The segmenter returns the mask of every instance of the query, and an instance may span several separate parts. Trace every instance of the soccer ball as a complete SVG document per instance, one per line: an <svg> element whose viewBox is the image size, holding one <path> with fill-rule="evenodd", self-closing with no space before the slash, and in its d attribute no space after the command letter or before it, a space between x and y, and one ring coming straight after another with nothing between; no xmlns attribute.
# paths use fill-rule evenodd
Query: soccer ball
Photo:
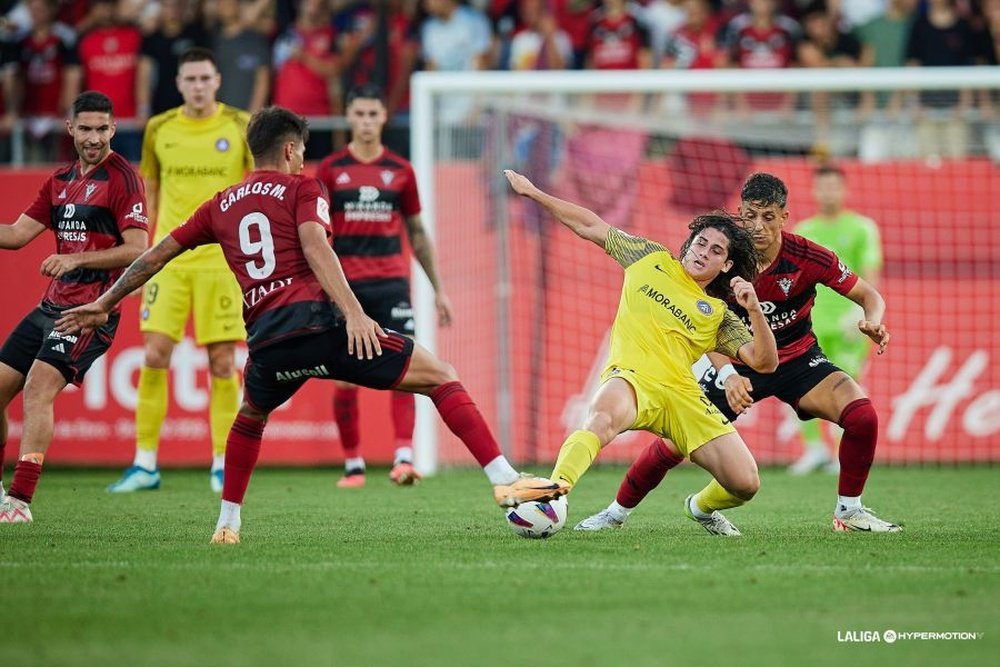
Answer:
<svg viewBox="0 0 1000 667"><path fill-rule="evenodd" d="M565 523L568 509L568 504L565 497L561 497L545 502L532 501L523 503L507 511L506 518L508 525L515 534L526 538L539 539L548 538L561 530Z"/></svg>

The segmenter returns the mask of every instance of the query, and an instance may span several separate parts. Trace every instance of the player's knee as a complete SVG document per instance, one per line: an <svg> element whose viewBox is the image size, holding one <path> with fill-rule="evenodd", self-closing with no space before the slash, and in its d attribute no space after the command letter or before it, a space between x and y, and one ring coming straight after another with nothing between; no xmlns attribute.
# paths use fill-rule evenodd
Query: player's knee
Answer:
<svg viewBox="0 0 1000 667"><path fill-rule="evenodd" d="M441 360L437 360L432 369L433 383L438 386L451 382L459 381L459 377L455 368L450 364Z"/></svg>
<svg viewBox="0 0 1000 667"><path fill-rule="evenodd" d="M614 419L610 413L603 411L595 411L590 414L584 426L584 430L590 431L598 436L602 443L610 442L618 433L615 428Z"/></svg>
<svg viewBox="0 0 1000 667"><path fill-rule="evenodd" d="M169 367L173 349L173 345L164 345L164 343L148 341L144 347L144 363L146 367L165 369Z"/></svg>
<svg viewBox="0 0 1000 667"><path fill-rule="evenodd" d="M876 435L878 430L878 416L869 398L863 398L852 402L846 406L840 417L838 423L845 431L857 436L872 437Z"/></svg>
<svg viewBox="0 0 1000 667"><path fill-rule="evenodd" d="M729 483L727 490L738 498L744 501L748 501L752 499L759 490L760 486L759 476L756 470L748 470L734 477Z"/></svg>

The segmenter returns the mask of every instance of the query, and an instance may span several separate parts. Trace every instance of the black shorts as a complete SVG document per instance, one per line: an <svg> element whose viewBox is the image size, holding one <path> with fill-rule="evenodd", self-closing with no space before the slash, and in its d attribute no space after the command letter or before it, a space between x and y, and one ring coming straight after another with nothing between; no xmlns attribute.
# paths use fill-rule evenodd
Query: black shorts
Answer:
<svg viewBox="0 0 1000 667"><path fill-rule="evenodd" d="M353 282L350 284L365 313L383 327L411 336L415 333L413 310L410 299L410 285L408 280L404 278L383 279Z"/></svg>
<svg viewBox="0 0 1000 667"><path fill-rule="evenodd" d="M733 364L739 374L749 379L753 387L751 394L756 403L772 395L793 407L801 419L813 419L814 415L802 412L798 407L799 400L829 375L842 370L828 360L818 345L814 345L805 353L791 360L782 363L774 373L762 374L740 364ZM698 381L707 396L730 420L735 420L737 416L730 407L726 398L724 389L716 385L714 368L710 368Z"/></svg>
<svg viewBox="0 0 1000 667"><path fill-rule="evenodd" d="M244 374L244 393L249 403L260 411L269 412L283 404L311 377L344 381L373 389L390 389L396 386L406 374L415 346L411 339L396 332L388 332L390 337L381 340L382 354L370 360L360 360L348 354L346 328L342 325L322 332L289 338L250 352Z"/></svg>
<svg viewBox="0 0 1000 667"><path fill-rule="evenodd" d="M107 351L113 340L120 317L118 313L113 313L106 324L93 332L63 335L54 331L54 323L61 315L61 309L43 303L30 312L10 334L0 350L0 361L26 376L32 364L36 359L46 362L59 370L67 382L79 386L82 382L85 374L95 360Z"/></svg>

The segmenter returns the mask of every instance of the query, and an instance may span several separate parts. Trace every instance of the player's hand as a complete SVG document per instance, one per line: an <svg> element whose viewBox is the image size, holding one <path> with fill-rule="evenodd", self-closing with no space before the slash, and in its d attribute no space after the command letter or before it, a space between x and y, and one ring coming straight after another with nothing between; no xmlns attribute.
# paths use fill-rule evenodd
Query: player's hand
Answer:
<svg viewBox="0 0 1000 667"><path fill-rule="evenodd" d="M751 394L753 389L752 384L749 379L738 374L733 374L726 379L725 386L725 392L727 401L731 409L737 414L741 414L752 405L753 401Z"/></svg>
<svg viewBox="0 0 1000 667"><path fill-rule="evenodd" d="M81 331L88 332L98 328L107 322L109 317L108 313L94 301L65 311L60 318L55 321L54 330L61 334L73 334Z"/></svg>
<svg viewBox="0 0 1000 667"><path fill-rule="evenodd" d="M529 195L535 188L532 182L526 177L510 169L507 169L502 172L507 179L515 193L522 195Z"/></svg>
<svg viewBox="0 0 1000 667"><path fill-rule="evenodd" d="M382 352L379 337L386 338L387 334L377 323L362 312L360 315L346 317L346 326L348 341L348 354L354 356L359 360L366 359L370 360L377 356L381 356Z"/></svg>
<svg viewBox="0 0 1000 667"><path fill-rule="evenodd" d="M890 335L884 324L877 324L864 320L858 321L858 329L864 334L873 340L878 346L877 354L880 355L884 353L890 340Z"/></svg>
<svg viewBox="0 0 1000 667"><path fill-rule="evenodd" d="M73 254L53 254L46 258L41 265L41 273L42 275L57 279L79 267L79 260L78 256Z"/></svg>
<svg viewBox="0 0 1000 667"><path fill-rule="evenodd" d="M752 284L741 277L735 276L730 282L737 303L747 310L755 310L759 308L759 304L756 293Z"/></svg>
<svg viewBox="0 0 1000 667"><path fill-rule="evenodd" d="M438 324L442 327L447 327L451 325L453 319L452 308L450 300L445 294L440 292L435 295L435 304L438 315Z"/></svg>

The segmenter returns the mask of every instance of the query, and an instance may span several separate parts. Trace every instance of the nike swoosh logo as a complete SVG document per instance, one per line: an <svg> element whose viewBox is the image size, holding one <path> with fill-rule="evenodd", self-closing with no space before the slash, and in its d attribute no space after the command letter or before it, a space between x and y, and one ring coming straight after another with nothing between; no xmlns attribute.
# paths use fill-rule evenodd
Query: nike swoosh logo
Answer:
<svg viewBox="0 0 1000 667"><path fill-rule="evenodd" d="M657 270L661 272L669 275L667 271L661 268L662 267L658 264L657 264L653 266Z"/></svg>

